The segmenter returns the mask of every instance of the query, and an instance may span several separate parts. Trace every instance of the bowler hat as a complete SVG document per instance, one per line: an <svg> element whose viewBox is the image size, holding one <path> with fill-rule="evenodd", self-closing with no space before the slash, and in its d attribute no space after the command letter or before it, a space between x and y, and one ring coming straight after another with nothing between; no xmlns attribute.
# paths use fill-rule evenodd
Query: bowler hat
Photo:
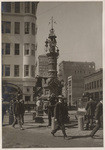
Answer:
<svg viewBox="0 0 105 150"><path fill-rule="evenodd" d="M59 95L58 98L62 98L62 95Z"/></svg>

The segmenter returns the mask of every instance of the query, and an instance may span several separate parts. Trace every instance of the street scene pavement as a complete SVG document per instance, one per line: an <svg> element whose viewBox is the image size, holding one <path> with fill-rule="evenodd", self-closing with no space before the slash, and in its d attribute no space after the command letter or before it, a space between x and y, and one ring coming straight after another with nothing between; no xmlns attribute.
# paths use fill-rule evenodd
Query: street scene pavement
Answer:
<svg viewBox="0 0 105 150"><path fill-rule="evenodd" d="M5 115L4 120L2 131L2 147L5 148L60 148L80 147L103 147L103 130L101 129L97 132L94 138L89 137L88 135L89 135L91 131L83 130L85 131L80 131L78 128L78 121L75 117L75 111L69 111L70 117L70 124L67 124L66 127L66 132L68 136L68 140L65 140L61 131L60 129L55 135L55 137L54 138L51 134L51 127L47 127L48 123L48 119L47 115L45 115L43 116L44 120L44 123L35 123L35 120L33 120L33 112L26 112L25 115L24 120L25 118L25 122L23 126L24 130L20 130L19 125L17 124L14 129L11 125L8 125L8 122L9 118L8 114Z"/></svg>

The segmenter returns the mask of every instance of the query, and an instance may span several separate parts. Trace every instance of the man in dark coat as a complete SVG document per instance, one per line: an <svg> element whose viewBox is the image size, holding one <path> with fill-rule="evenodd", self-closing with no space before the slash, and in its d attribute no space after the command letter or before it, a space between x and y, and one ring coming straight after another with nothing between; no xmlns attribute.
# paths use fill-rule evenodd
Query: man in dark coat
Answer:
<svg viewBox="0 0 105 150"><path fill-rule="evenodd" d="M60 129L61 129L64 137L66 140L67 136L65 130L65 125L64 127L65 119L65 109L62 97L60 94L58 97L58 101L55 106L54 113L55 122L56 120L58 125L54 130L52 130L51 134L53 134L53 137L55 133Z"/></svg>
<svg viewBox="0 0 105 150"><path fill-rule="evenodd" d="M93 137L97 131L98 131L101 126L101 124L103 120L103 102L101 99L100 102L97 104L95 112L96 125L92 131L90 135L92 137L93 139Z"/></svg>
<svg viewBox="0 0 105 150"><path fill-rule="evenodd" d="M89 128L89 123L90 125L90 130L91 128L92 130L93 123L93 119L95 112L96 104L94 100L90 97L89 101L87 103L85 108L86 110L86 119L87 117L86 126L86 130L88 130Z"/></svg>
<svg viewBox="0 0 105 150"><path fill-rule="evenodd" d="M22 124L21 119L22 121L22 115L21 117L22 111L22 107L21 103L19 99L19 98L18 96L14 103L14 111L13 109L15 117L13 124L12 125L14 128L17 122L18 122L21 130L23 130Z"/></svg>
<svg viewBox="0 0 105 150"><path fill-rule="evenodd" d="M25 112L24 101L23 99L20 99L20 111L22 123L23 126L24 123L24 114Z"/></svg>
<svg viewBox="0 0 105 150"><path fill-rule="evenodd" d="M2 105L2 126L3 124L4 116L6 113L6 103L5 105L4 100L3 98Z"/></svg>
<svg viewBox="0 0 105 150"><path fill-rule="evenodd" d="M56 102L56 97L54 93L52 93L52 94L49 98L48 111L48 126L51 126L51 120L53 116L54 118L54 108L57 101Z"/></svg>

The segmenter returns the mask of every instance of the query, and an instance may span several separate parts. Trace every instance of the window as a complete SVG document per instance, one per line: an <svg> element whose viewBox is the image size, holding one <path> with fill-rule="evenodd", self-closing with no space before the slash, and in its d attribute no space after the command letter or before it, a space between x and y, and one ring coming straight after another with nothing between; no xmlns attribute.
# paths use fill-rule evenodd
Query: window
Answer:
<svg viewBox="0 0 105 150"><path fill-rule="evenodd" d="M35 2L32 2L32 14L35 14L35 8L36 10L35 6Z"/></svg>
<svg viewBox="0 0 105 150"><path fill-rule="evenodd" d="M5 65L5 76L10 76L10 65Z"/></svg>
<svg viewBox="0 0 105 150"><path fill-rule="evenodd" d="M96 81L94 81L94 88L96 88Z"/></svg>
<svg viewBox="0 0 105 150"><path fill-rule="evenodd" d="M29 76L29 65L25 65L24 68L24 74L25 78L27 76Z"/></svg>
<svg viewBox="0 0 105 150"><path fill-rule="evenodd" d="M14 54L17 55L19 55L19 44L15 44L15 50Z"/></svg>
<svg viewBox="0 0 105 150"><path fill-rule="evenodd" d="M25 101L28 101L26 102L30 101L30 96L25 96Z"/></svg>
<svg viewBox="0 0 105 150"><path fill-rule="evenodd" d="M69 81L69 86L71 86L71 81Z"/></svg>
<svg viewBox="0 0 105 150"><path fill-rule="evenodd" d="M17 77L19 76L19 65L14 65L14 76Z"/></svg>
<svg viewBox="0 0 105 150"><path fill-rule="evenodd" d="M30 90L27 86L27 90L26 88L27 92L30 92Z"/></svg>
<svg viewBox="0 0 105 150"><path fill-rule="evenodd" d="M9 55L10 53L10 43L6 43L5 46L5 55Z"/></svg>
<svg viewBox="0 0 105 150"><path fill-rule="evenodd" d="M24 55L29 55L29 44L27 42L24 46Z"/></svg>
<svg viewBox="0 0 105 150"><path fill-rule="evenodd" d="M2 65L2 76L4 76L4 65Z"/></svg>
<svg viewBox="0 0 105 150"><path fill-rule="evenodd" d="M4 42L3 44L2 42L2 56L4 54L5 46Z"/></svg>
<svg viewBox="0 0 105 150"><path fill-rule="evenodd" d="M6 55L10 55L10 43L2 43L2 54Z"/></svg>
<svg viewBox="0 0 105 150"><path fill-rule="evenodd" d="M30 13L30 2L25 2L25 13Z"/></svg>
<svg viewBox="0 0 105 150"><path fill-rule="evenodd" d="M89 89L91 89L91 83L89 83Z"/></svg>
<svg viewBox="0 0 105 150"><path fill-rule="evenodd" d="M100 87L102 87L102 79L100 79Z"/></svg>
<svg viewBox="0 0 105 150"><path fill-rule="evenodd" d="M11 33L11 22L9 22L3 21L2 24L2 33Z"/></svg>
<svg viewBox="0 0 105 150"><path fill-rule="evenodd" d="M20 22L15 22L15 34L20 34Z"/></svg>
<svg viewBox="0 0 105 150"><path fill-rule="evenodd" d="M32 23L32 35L35 35L35 25L36 24Z"/></svg>
<svg viewBox="0 0 105 150"><path fill-rule="evenodd" d="M35 56L35 44L32 44L31 47L31 55Z"/></svg>
<svg viewBox="0 0 105 150"><path fill-rule="evenodd" d="M87 90L89 90L89 83L87 83Z"/></svg>
<svg viewBox="0 0 105 150"><path fill-rule="evenodd" d="M91 83L92 85L92 90L94 87L93 82Z"/></svg>
<svg viewBox="0 0 105 150"><path fill-rule="evenodd" d="M11 3L9 2L2 2L2 12L11 12Z"/></svg>
<svg viewBox="0 0 105 150"><path fill-rule="evenodd" d="M15 13L20 13L20 2L15 2Z"/></svg>
<svg viewBox="0 0 105 150"><path fill-rule="evenodd" d="M99 80L97 80L97 89L99 86Z"/></svg>
<svg viewBox="0 0 105 150"><path fill-rule="evenodd" d="M30 23L29 22L25 22L25 34L29 34Z"/></svg>
<svg viewBox="0 0 105 150"><path fill-rule="evenodd" d="M34 77L35 77L35 66L33 64L31 67L31 76Z"/></svg>

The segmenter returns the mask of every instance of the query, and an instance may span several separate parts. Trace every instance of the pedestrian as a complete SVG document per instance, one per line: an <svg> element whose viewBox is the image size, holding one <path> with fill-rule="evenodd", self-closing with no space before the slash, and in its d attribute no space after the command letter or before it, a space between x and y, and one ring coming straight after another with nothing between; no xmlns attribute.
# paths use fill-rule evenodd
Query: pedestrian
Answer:
<svg viewBox="0 0 105 150"><path fill-rule="evenodd" d="M13 109L14 113L14 118L15 118L13 123L12 126L13 127L15 127L16 123L18 122L20 129L23 130L22 123L21 119L22 121L21 111L21 103L19 98L20 96L19 93L14 103L14 111Z"/></svg>
<svg viewBox="0 0 105 150"><path fill-rule="evenodd" d="M6 113L6 107L3 97L2 100L2 124L3 126L4 116Z"/></svg>
<svg viewBox="0 0 105 150"><path fill-rule="evenodd" d="M63 136L65 139L68 139L65 131L65 125L64 127L65 119L65 109L63 101L62 95L59 95L58 97L58 101L55 106L54 113L55 122L57 122L57 125L55 129L54 130L53 129L51 133L54 137L54 135L60 128L62 130Z"/></svg>
<svg viewBox="0 0 105 150"><path fill-rule="evenodd" d="M42 101L41 103L42 99L43 98L39 97L36 103L36 116L39 116L43 114L43 110Z"/></svg>
<svg viewBox="0 0 105 150"><path fill-rule="evenodd" d="M65 98L63 102L64 102L64 110L65 114L64 112L65 119L65 123L69 123L70 121L70 119L68 111L67 100Z"/></svg>
<svg viewBox="0 0 105 150"><path fill-rule="evenodd" d="M13 112L14 106L14 98L10 101L9 112L9 123L10 125L13 124L14 120L14 116Z"/></svg>
<svg viewBox="0 0 105 150"><path fill-rule="evenodd" d="M93 129L90 135L92 138L93 138L95 134L99 129L101 126L103 119L103 103L102 98L98 104L97 104L95 112L96 125Z"/></svg>
<svg viewBox="0 0 105 150"><path fill-rule="evenodd" d="M52 118L53 116L54 118L54 108L57 101L56 102L56 97L54 93L53 92L49 98L48 108L47 106L48 110L48 126L51 126Z"/></svg>
<svg viewBox="0 0 105 150"><path fill-rule="evenodd" d="M93 128L93 118L95 114L96 103L95 102L92 98L91 95L89 99L89 100L86 105L85 110L86 108L86 126L85 130L88 130Z"/></svg>
<svg viewBox="0 0 105 150"><path fill-rule="evenodd" d="M20 112L21 116L22 126L24 123L24 114L25 112L24 101L23 99L20 99L20 103L21 107L20 105Z"/></svg>

